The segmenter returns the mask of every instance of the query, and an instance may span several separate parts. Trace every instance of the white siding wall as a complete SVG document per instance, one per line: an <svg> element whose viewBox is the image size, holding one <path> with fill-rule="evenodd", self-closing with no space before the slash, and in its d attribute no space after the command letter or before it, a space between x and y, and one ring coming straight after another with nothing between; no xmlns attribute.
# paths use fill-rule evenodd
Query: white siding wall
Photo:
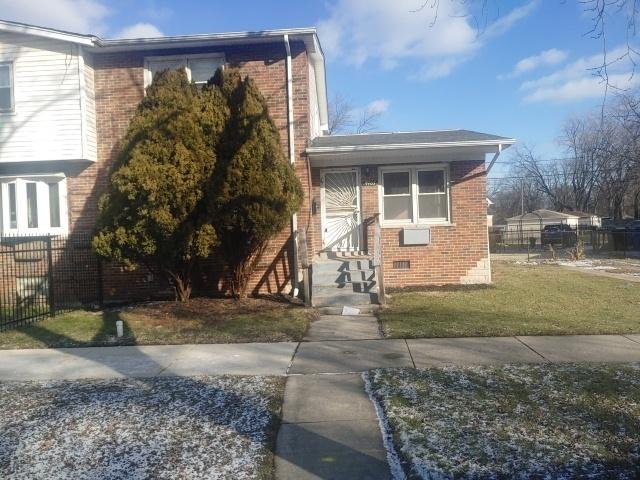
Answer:
<svg viewBox="0 0 640 480"><path fill-rule="evenodd" d="M320 126L320 115L316 81L315 70L311 62L309 64L309 94L310 110L309 108L310 116L310 135L312 139L322 134Z"/></svg>
<svg viewBox="0 0 640 480"><path fill-rule="evenodd" d="M11 114L0 114L0 162L43 161L85 159L90 158L83 151L80 68L82 64L78 57L78 46L72 43L63 42L26 35L2 32L0 36L0 61L14 61L15 112Z"/></svg>
<svg viewBox="0 0 640 480"><path fill-rule="evenodd" d="M83 133L85 137L85 147L84 158L94 161L97 159L97 144L96 121L95 98L95 87L94 74L93 59L91 55L84 52L84 106L83 110L84 114L84 118Z"/></svg>

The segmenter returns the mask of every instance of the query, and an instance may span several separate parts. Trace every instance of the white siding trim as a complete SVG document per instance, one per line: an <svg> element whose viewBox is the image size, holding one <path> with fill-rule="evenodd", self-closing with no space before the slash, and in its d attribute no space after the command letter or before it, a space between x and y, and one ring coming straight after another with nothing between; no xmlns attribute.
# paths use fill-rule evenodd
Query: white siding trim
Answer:
<svg viewBox="0 0 640 480"><path fill-rule="evenodd" d="M81 122L80 126L81 132L81 157L85 159L87 150L87 131L86 127L87 119L86 93L85 74L84 53L81 45L77 45L78 61L79 92L79 100L81 115Z"/></svg>

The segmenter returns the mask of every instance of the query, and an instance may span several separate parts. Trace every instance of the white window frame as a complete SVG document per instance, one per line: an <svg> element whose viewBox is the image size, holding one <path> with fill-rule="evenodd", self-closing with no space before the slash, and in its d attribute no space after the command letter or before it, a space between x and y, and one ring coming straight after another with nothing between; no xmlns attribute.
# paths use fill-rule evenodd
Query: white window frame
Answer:
<svg viewBox="0 0 640 480"><path fill-rule="evenodd" d="M9 109L4 109L0 108L0 115L12 114L15 113L15 74L14 61L8 60L0 60L0 66L9 66L9 83L10 99L11 105Z"/></svg>
<svg viewBox="0 0 640 480"><path fill-rule="evenodd" d="M144 76L145 88L152 84L153 74L150 68L150 63L161 61L174 61L183 62L187 75L189 81L191 82L191 70L189 66L189 59L206 59L219 60L223 69L226 61L224 53L204 53L202 54L190 54L182 55L160 56L155 56L145 57L144 62L145 71L144 72ZM197 84L201 84L204 82L197 82Z"/></svg>
<svg viewBox="0 0 640 480"><path fill-rule="evenodd" d="M0 177L0 195L1 217L0 232L5 235L51 235L68 233L68 203L66 177L62 174L53 174L49 175L28 175ZM26 185L30 183L36 183L38 227L34 228L28 228L27 207L27 190ZM49 183L58 183L59 187L60 227L50 227ZM9 210L9 184L16 184L16 204L17 224L16 228L11 228Z"/></svg>
<svg viewBox="0 0 640 480"><path fill-rule="evenodd" d="M450 171L449 164L417 164L415 165L396 165L378 168L378 194L379 208L381 215L381 226L426 225L451 225L451 202ZM444 179L447 209L447 218L427 218L423 219L419 218L419 204L418 171L442 171L444 174ZM409 173L410 183L411 209L411 219L389 220L385 219L384 210L384 173L399 173L401 172Z"/></svg>

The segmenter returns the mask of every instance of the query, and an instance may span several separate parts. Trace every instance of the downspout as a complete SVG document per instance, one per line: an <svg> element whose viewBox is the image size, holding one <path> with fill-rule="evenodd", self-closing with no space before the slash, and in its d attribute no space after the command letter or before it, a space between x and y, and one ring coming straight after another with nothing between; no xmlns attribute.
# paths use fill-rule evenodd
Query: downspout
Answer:
<svg viewBox="0 0 640 480"><path fill-rule="evenodd" d="M499 157L501 153L503 148L503 144L498 144L498 151L494 155L489 165L486 169L486 174L487 176ZM487 257L490 263L491 259L489 230L488 225L486 229L487 233ZM489 283L492 283L493 279L492 278L492 273L490 265L489 268Z"/></svg>
<svg viewBox="0 0 640 480"><path fill-rule="evenodd" d="M503 146L502 144L498 144L498 150L494 155L489 165L486 170L486 174L488 175L490 171L496 162L502 152Z"/></svg>
<svg viewBox="0 0 640 480"><path fill-rule="evenodd" d="M295 132L294 124L293 101L293 85L292 62L291 51L289 39L289 35L285 34L283 38L286 52L286 81L287 103L288 151L289 149L289 158L291 166L295 168L295 140L294 136ZM297 236L298 230L297 213L293 213L291 221L292 243L293 253L291 279L292 297L298 297L298 255Z"/></svg>

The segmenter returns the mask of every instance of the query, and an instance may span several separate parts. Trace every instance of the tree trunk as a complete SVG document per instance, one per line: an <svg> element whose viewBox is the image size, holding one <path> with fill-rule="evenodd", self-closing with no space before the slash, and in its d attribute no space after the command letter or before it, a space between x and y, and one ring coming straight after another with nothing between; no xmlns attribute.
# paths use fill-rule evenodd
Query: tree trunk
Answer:
<svg viewBox="0 0 640 480"><path fill-rule="evenodd" d="M175 293L176 301L182 302L186 302L190 299L192 291L192 284L191 275L187 272L177 272L167 271L167 274L174 288Z"/></svg>
<svg viewBox="0 0 640 480"><path fill-rule="evenodd" d="M243 299L248 297L248 285L252 275L266 247L266 243L261 245L248 257L240 261L233 269L232 284L232 295L236 298Z"/></svg>

